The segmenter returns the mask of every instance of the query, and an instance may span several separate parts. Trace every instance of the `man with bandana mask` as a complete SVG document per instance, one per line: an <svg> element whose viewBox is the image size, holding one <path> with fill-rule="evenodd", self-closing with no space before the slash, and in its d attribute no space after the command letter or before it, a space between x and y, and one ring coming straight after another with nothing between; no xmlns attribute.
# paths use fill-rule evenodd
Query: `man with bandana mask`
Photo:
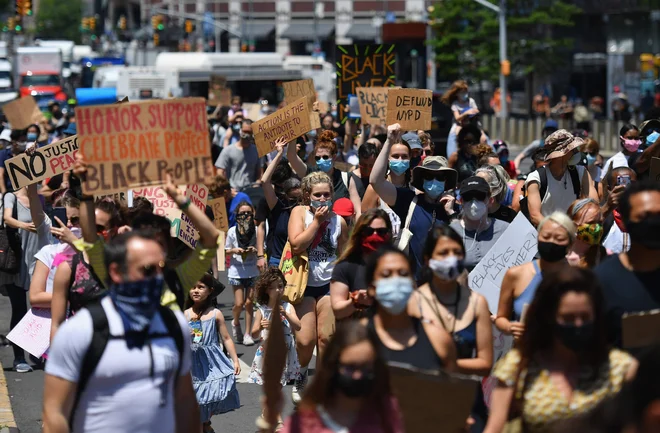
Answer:
<svg viewBox="0 0 660 433"><path fill-rule="evenodd" d="M0 152L0 177L3 181L0 182L0 192L3 194L9 191L10 192L14 190L8 175L5 169L5 161L25 152L27 145L27 130L12 130L10 135L11 141L11 146L9 146Z"/></svg>
<svg viewBox="0 0 660 433"><path fill-rule="evenodd" d="M240 140L224 149L215 163L217 169L217 174L221 175L228 179L232 188L238 191L244 190L260 182L263 170L261 165L259 155L254 140L251 120L247 119L242 122L240 133Z"/></svg>
<svg viewBox="0 0 660 433"><path fill-rule="evenodd" d="M622 347L622 316L626 313L636 313L660 309L660 297L658 291L660 276L660 185L656 182L640 182L631 184L620 199L619 210L623 224L631 239L630 251L611 257L596 268L595 272L601 283L605 297L610 341L618 347Z"/></svg>
<svg viewBox="0 0 660 433"><path fill-rule="evenodd" d="M192 383L191 368L190 333L184 315L158 306L164 284L162 270L165 258L162 247L149 232L134 231L118 236L105 249L106 269L109 280L109 296L79 312L59 329L50 348L45 378L43 414L44 431L108 432L115 431L166 432L199 431L199 412ZM98 354L99 334L103 328L110 334L95 365L89 366L90 353ZM109 374L112 378L112 384L106 380Z"/></svg>

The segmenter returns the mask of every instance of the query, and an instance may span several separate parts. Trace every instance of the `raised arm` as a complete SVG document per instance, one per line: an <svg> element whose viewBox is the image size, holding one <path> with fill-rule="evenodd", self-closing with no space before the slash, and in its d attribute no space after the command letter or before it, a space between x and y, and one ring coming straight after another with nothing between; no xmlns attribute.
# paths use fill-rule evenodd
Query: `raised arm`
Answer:
<svg viewBox="0 0 660 433"><path fill-rule="evenodd" d="M80 205L80 225L84 241L92 244L97 241L98 237L96 228L94 196L83 196ZM76 161L74 165L74 174L80 179L84 181L87 173L87 165L80 151L76 156Z"/></svg>
<svg viewBox="0 0 660 433"><path fill-rule="evenodd" d="M43 206L39 197L36 184L32 184L27 187L27 193L29 201L31 217L35 227L40 227L44 222L46 217Z"/></svg>
<svg viewBox="0 0 660 433"><path fill-rule="evenodd" d="M271 180L276 168L282 157L284 152L284 148L286 145L286 141L282 138L278 138L275 144L276 155L268 166L261 179L264 192L264 196L268 205L269 209L273 209L277 203L278 199L273 186ZM295 148L296 144L294 140L293 142L289 143L289 147Z"/></svg>
<svg viewBox="0 0 660 433"><path fill-rule="evenodd" d="M307 172L307 165L300 158L297 153L297 146L294 141L293 145L289 145L287 149L287 158L291 167L296 174L300 179L304 178Z"/></svg>
<svg viewBox="0 0 660 433"><path fill-rule="evenodd" d="M396 187L386 179L387 170L389 165L389 155L393 144L398 140L400 133L400 126L398 123L393 125L388 126L388 137L376 160L370 176L370 184L373 188L378 196L387 204L391 206L395 204L397 196Z"/></svg>

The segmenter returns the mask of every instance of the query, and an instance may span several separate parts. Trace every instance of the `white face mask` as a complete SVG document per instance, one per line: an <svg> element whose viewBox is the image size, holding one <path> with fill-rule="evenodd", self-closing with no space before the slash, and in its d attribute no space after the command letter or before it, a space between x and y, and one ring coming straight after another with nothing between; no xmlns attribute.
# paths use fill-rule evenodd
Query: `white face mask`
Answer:
<svg viewBox="0 0 660 433"><path fill-rule="evenodd" d="M486 214L487 210L487 206L485 202L474 200L472 200L465 205L463 209L466 217L470 220L474 221L478 221L482 219L482 217Z"/></svg>

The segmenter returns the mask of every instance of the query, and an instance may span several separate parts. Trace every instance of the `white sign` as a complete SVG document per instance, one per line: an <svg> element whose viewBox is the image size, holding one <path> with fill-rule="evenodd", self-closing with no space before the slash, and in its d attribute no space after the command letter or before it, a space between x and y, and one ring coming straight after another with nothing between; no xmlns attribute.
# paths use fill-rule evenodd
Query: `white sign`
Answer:
<svg viewBox="0 0 660 433"><path fill-rule="evenodd" d="M51 317L51 309L31 308L22 319L11 331L6 338L39 359L46 351L49 347L50 343Z"/></svg>
<svg viewBox="0 0 660 433"><path fill-rule="evenodd" d="M522 213L519 213L499 239L469 275L468 280L469 287L486 298L491 314L497 314L501 284L506 271L510 268L532 261L537 253L537 231Z"/></svg>

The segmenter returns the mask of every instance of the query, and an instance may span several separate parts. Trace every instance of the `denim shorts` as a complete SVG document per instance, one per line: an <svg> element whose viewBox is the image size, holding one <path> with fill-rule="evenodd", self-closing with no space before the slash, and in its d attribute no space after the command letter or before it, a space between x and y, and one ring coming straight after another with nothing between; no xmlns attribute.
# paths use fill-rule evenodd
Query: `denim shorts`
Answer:
<svg viewBox="0 0 660 433"><path fill-rule="evenodd" d="M253 288L257 278L258 277L253 277L249 278L238 278L240 279L228 278L228 280L229 284L233 286L243 286L243 288L248 289Z"/></svg>

